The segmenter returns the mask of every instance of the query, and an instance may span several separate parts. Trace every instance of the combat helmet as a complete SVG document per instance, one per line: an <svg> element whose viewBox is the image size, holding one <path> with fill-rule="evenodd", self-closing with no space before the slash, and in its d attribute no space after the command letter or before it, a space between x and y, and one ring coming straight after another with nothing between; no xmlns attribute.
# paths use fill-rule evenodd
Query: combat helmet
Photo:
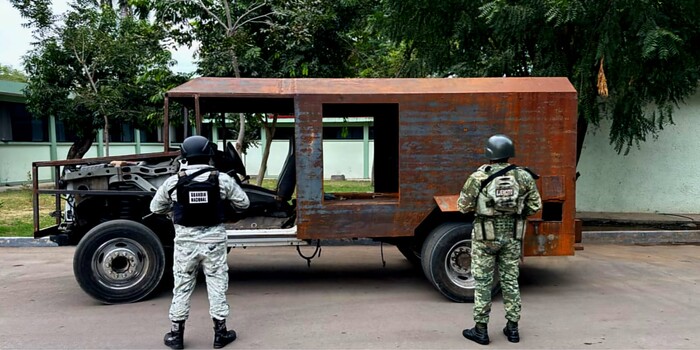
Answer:
<svg viewBox="0 0 700 350"><path fill-rule="evenodd" d="M515 150L513 142L510 138L501 134L497 134L490 137L486 143L485 152L485 156L490 160L498 160L503 159L510 158L515 156Z"/></svg>
<svg viewBox="0 0 700 350"><path fill-rule="evenodd" d="M180 146L181 155L183 159L190 160L196 158L209 158L214 154L214 150L209 140L202 136L197 135L188 137L184 140Z"/></svg>

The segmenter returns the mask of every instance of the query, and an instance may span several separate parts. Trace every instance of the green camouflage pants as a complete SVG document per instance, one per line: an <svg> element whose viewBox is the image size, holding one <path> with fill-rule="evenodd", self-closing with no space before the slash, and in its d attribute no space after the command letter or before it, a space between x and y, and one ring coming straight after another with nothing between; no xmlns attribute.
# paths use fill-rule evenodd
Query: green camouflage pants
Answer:
<svg viewBox="0 0 700 350"><path fill-rule="evenodd" d="M491 292L495 267L497 263L504 303L506 319L517 323L520 319L521 303L518 281L519 273L519 262L521 251L521 241L514 239L512 231L505 234L496 232L496 240L491 241L473 240L471 253L472 257L471 269L476 283L473 315L475 323L488 323L492 304Z"/></svg>
<svg viewBox="0 0 700 350"><path fill-rule="evenodd" d="M188 319L190 308L190 299L195 287L198 268L201 264L205 275L210 308L210 315L214 318L222 320L228 316L229 308L225 294L228 288L228 274L227 253L225 243L214 244L208 243L178 242L175 244L173 270L174 280L173 297L169 315L170 321L182 321Z"/></svg>

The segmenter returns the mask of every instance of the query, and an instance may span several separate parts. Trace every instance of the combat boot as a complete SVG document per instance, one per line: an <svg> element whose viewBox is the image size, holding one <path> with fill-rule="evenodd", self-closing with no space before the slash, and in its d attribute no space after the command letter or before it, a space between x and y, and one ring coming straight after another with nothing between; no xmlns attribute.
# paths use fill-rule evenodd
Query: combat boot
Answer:
<svg viewBox="0 0 700 350"><path fill-rule="evenodd" d="M487 324L483 323L476 323L475 327L468 329L463 330L463 336L466 338L482 345L488 345L490 341L487 328Z"/></svg>
<svg viewBox="0 0 700 350"><path fill-rule="evenodd" d="M508 341L514 343L518 343L520 339L519 335L518 324L517 322L508 321L506 325L503 330L504 335L507 337Z"/></svg>
<svg viewBox="0 0 700 350"><path fill-rule="evenodd" d="M184 349L184 337L185 321L172 321L171 331L165 334L164 340L164 344L172 349Z"/></svg>
<svg viewBox="0 0 700 350"><path fill-rule="evenodd" d="M237 336L235 330L227 330L226 324L226 320L220 320L213 318L214 326L214 337L213 348L217 349L221 348L234 341Z"/></svg>

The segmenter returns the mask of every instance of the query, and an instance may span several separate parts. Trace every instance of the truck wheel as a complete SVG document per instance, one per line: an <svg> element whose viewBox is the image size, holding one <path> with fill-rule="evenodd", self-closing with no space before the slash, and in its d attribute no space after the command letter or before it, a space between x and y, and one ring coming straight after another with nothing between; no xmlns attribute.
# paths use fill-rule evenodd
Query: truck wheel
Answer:
<svg viewBox="0 0 700 350"><path fill-rule="evenodd" d="M101 302L109 304L136 302L146 297L157 287L163 276L165 265L165 256L163 247L155 233L146 226L134 221L120 219L105 222L94 227L82 238L76 249L73 265L74 273L78 283L85 292Z"/></svg>
<svg viewBox="0 0 700 350"><path fill-rule="evenodd" d="M425 274L429 281L447 298L456 302L473 302L474 298L475 281L471 273L471 239L472 223L447 223L439 226L430 233L423 246L421 263ZM494 277L494 286L498 286L497 273ZM496 287L492 289L492 293L497 292Z"/></svg>

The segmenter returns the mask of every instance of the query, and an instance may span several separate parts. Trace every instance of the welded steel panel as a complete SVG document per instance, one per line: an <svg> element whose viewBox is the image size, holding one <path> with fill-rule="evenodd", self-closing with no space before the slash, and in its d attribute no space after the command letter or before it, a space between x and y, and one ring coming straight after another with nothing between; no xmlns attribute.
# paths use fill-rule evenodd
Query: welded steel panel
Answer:
<svg viewBox="0 0 700 350"><path fill-rule="evenodd" d="M248 110L260 101L271 100L267 108L289 110L292 98L295 118L296 146L298 237L302 239L320 239L366 237L400 237L413 235L417 226L437 207L435 196L454 196L458 194L468 175L484 162L483 149L486 139L493 134L502 133L512 138L516 146L516 155L511 162L529 168L543 176L537 183L545 201L561 203L556 222L541 222L537 236L530 224L525 241L527 255L572 255L575 236L575 176L577 103L575 90L566 78L400 79L251 79L197 78L167 93L171 99L187 105L191 104L195 95L200 96L203 110L221 108ZM324 200L323 185L323 158L322 121L324 104L398 104L398 192L390 199L338 201ZM532 218L541 219L541 213ZM388 161L375 158L375 162Z"/></svg>

